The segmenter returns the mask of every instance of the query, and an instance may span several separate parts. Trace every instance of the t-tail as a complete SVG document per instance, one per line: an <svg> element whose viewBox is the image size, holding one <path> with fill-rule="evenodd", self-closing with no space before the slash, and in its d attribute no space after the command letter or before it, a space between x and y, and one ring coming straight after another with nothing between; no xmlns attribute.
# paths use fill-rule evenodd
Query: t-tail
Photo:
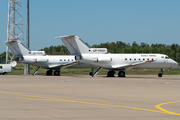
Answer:
<svg viewBox="0 0 180 120"><path fill-rule="evenodd" d="M60 38L69 51L72 55L87 54L105 54L107 53L107 49L105 48L91 48L83 41L77 36L73 35L69 35L71 36L63 36L57 37L55 38Z"/></svg>
<svg viewBox="0 0 180 120"><path fill-rule="evenodd" d="M15 41L5 41L6 44L10 50L13 55L19 57L24 56L28 56L41 55L41 56L45 55L45 52L43 51L31 51L20 42L22 41L17 41L13 40Z"/></svg>

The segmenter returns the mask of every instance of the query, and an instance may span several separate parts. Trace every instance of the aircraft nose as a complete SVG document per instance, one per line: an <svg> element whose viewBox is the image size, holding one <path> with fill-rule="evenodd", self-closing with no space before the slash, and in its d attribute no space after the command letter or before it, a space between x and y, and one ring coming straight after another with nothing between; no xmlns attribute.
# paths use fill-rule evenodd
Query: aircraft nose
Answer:
<svg viewBox="0 0 180 120"><path fill-rule="evenodd" d="M172 64L172 68L177 67L179 64L175 61L173 59Z"/></svg>

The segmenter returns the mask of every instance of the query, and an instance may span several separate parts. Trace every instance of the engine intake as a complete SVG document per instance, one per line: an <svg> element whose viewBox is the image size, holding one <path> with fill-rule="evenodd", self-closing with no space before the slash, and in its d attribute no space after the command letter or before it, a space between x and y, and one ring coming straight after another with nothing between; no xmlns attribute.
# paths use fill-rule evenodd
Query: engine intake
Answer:
<svg viewBox="0 0 180 120"><path fill-rule="evenodd" d="M75 60L81 60L81 56L79 55L77 56L75 56Z"/></svg>

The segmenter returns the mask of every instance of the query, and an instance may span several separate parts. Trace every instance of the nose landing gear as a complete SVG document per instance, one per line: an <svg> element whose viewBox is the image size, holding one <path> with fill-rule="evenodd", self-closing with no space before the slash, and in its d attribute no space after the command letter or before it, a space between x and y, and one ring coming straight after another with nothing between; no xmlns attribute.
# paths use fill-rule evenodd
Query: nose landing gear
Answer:
<svg viewBox="0 0 180 120"><path fill-rule="evenodd" d="M162 77L163 73L163 69L161 69L161 73L158 74L158 77Z"/></svg>

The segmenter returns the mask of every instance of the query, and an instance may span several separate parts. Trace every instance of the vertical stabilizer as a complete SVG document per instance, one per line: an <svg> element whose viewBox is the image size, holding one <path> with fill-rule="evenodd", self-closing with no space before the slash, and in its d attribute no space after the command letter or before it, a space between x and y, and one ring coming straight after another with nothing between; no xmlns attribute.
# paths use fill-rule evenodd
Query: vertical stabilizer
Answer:
<svg viewBox="0 0 180 120"><path fill-rule="evenodd" d="M5 42L8 47L11 51L14 56L18 56L29 55L30 51L30 50L23 45L20 41L7 41L9 42Z"/></svg>
<svg viewBox="0 0 180 120"><path fill-rule="evenodd" d="M91 48L87 46L87 44L82 41L78 36L72 35L70 36L63 36L57 37L55 38L60 38L61 40L67 48L71 54L75 55L78 54L106 54L108 53L107 48Z"/></svg>
<svg viewBox="0 0 180 120"><path fill-rule="evenodd" d="M71 54L76 54L89 53L89 49L90 49L78 36L72 35L70 36L66 36L58 37L56 38L61 38L62 41L67 48Z"/></svg>

